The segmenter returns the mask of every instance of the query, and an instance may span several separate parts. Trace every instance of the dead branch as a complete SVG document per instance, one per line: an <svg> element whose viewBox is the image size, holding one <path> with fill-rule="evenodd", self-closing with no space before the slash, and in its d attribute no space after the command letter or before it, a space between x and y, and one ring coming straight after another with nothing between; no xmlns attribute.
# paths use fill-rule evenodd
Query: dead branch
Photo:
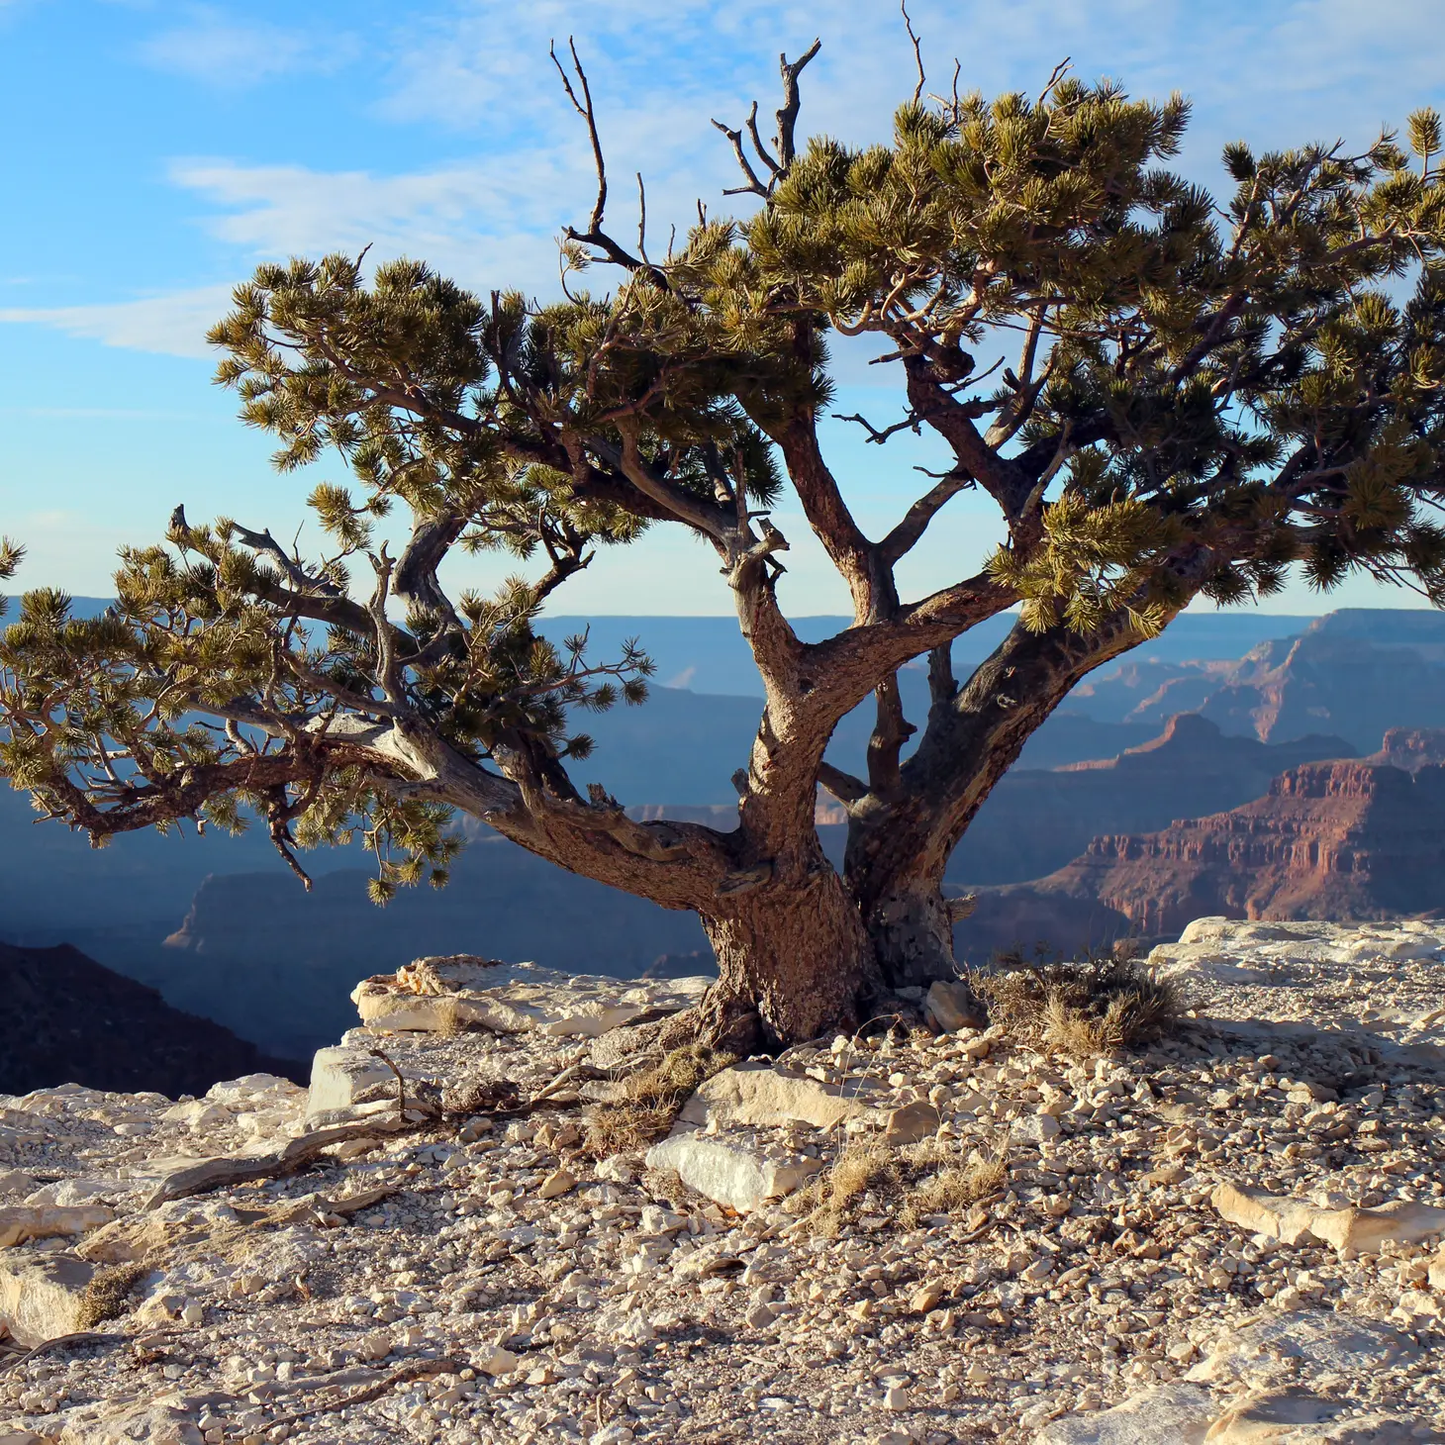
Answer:
<svg viewBox="0 0 1445 1445"><path fill-rule="evenodd" d="M914 31L906 6L906 0L900 0L900 9L908 37L912 45L918 77L913 96L913 104L917 105L923 95L926 83L925 69L921 51L921 39Z"/></svg>
<svg viewBox="0 0 1445 1445"><path fill-rule="evenodd" d="M588 79L580 61L574 39L570 36L568 42L573 68L578 83L576 88L555 51L555 41L549 47L549 53L561 79L567 97L586 125L598 183L597 194L586 231L580 231L569 225L564 228L564 234L571 240L596 247L611 262L633 273L644 273L655 284L664 289L670 289L666 276L659 268L646 261L645 256L635 256L623 247L603 229L608 187L604 154L596 121L596 113ZM641 232L645 227L645 201Z"/></svg>
<svg viewBox="0 0 1445 1445"><path fill-rule="evenodd" d="M711 123L728 138L746 182L743 186L725 190L724 195L755 194L766 200L771 198L779 183L786 178L796 154L795 138L796 126L801 104L799 75L821 49L820 37L795 61L789 62L785 53L780 55L780 69L783 85L783 104L776 113L777 129L773 144L775 150L770 154L757 129L757 101L753 102L745 126L753 147L768 173L766 182L760 177L747 156L743 140L743 128L731 128L715 118Z"/></svg>
<svg viewBox="0 0 1445 1445"><path fill-rule="evenodd" d="M316 1130L293 1139L280 1152L255 1156L212 1158L169 1175L145 1201L143 1208L152 1209L165 1203L207 1192L211 1189L292 1175L313 1164L328 1147L355 1139L385 1134L398 1135L417 1131L435 1122L431 1115L419 1121L392 1121L374 1120Z"/></svg>
<svg viewBox="0 0 1445 1445"><path fill-rule="evenodd" d="M9 1359L0 1362L0 1374L19 1368L41 1355L63 1349L86 1347L91 1345L124 1343L127 1337L122 1335L87 1332L76 1332L55 1337Z"/></svg>
<svg viewBox="0 0 1445 1445"><path fill-rule="evenodd" d="M379 1398L397 1385L441 1374L456 1373L465 1367L465 1361L447 1357L413 1361L391 1372L373 1384L353 1393L268 1421L268 1430L297 1423L317 1415L341 1410Z"/></svg>

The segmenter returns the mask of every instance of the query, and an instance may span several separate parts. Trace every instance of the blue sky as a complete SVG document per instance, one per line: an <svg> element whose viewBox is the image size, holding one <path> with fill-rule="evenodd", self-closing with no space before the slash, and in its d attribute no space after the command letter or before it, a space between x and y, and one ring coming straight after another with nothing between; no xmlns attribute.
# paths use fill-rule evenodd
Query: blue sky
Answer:
<svg viewBox="0 0 1445 1445"><path fill-rule="evenodd" d="M619 221L632 225L628 177L645 172L654 241L688 220L699 194L716 210L732 162L709 117L738 122L752 96L774 105L777 59L821 35L825 49L806 74L803 127L861 142L883 135L894 104L912 89L912 61L895 7L886 0L837 0L827 8L750 0L627 0L438 3L180 4L127 0L0 0L0 99L6 135L6 220L0 240L0 526L31 548L20 582L103 594L118 544L154 540L180 500L194 521L221 512L289 535L303 521L303 493L338 468L323 463L301 478L271 475L266 441L233 420L233 397L212 386L203 329L225 310L228 289L262 259L374 244L373 256L417 254L477 289L521 285L542 296L555 289L555 233L591 205L590 157L546 56L549 39L575 35L599 102ZM1445 32L1438 0L1191 0L918 0L910 7L939 87L960 57L964 87L1035 90L1065 54L1083 76L1116 75L1137 95L1183 90L1197 105L1185 170L1214 182L1220 144L1239 135L1261 147L1343 136L1360 143L1419 103L1445 104ZM711 555L682 536L661 534L599 561L558 600L564 612L715 613L729 610ZM881 532L905 506L927 450L864 448L852 428L835 426L829 439L864 524ZM996 541L993 521L962 498L912 562L910 588L941 585ZM796 614L844 610L842 594L797 517L779 514L794 547L784 600ZM844 356L842 409L888 419L898 400L857 355ZM1323 601L1298 588L1269 604L1274 611L1315 611L1338 605L1415 605L1411 596L1355 583ZM456 580L483 585L505 568L467 560Z"/></svg>

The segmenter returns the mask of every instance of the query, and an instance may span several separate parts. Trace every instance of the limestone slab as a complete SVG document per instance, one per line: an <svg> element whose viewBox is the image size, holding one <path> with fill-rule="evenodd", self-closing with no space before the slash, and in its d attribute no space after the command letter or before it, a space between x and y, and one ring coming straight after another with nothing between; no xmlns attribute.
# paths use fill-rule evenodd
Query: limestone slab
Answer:
<svg viewBox="0 0 1445 1445"><path fill-rule="evenodd" d="M745 1131L718 1134L682 1127L651 1148L645 1158L649 1168L676 1173L687 1186L710 1199L740 1213L749 1213L798 1189L823 1166L819 1160L791 1156L785 1159L770 1158L756 1137Z"/></svg>
<svg viewBox="0 0 1445 1445"><path fill-rule="evenodd" d="M0 1319L18 1342L29 1347L78 1330L83 1292L95 1272L92 1265L70 1252L31 1252L11 1251L0 1257Z"/></svg>
<svg viewBox="0 0 1445 1445"><path fill-rule="evenodd" d="M1072 1416L1051 1423L1034 1437L1034 1445L1204 1445L1216 1409L1209 1391L1197 1385L1176 1383L1131 1397L1111 1409Z"/></svg>

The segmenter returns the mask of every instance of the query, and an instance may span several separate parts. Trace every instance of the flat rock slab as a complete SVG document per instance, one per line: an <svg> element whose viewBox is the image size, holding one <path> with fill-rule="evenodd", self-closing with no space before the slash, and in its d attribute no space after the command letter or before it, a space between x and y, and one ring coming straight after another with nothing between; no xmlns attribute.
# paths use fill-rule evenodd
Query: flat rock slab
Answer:
<svg viewBox="0 0 1445 1445"><path fill-rule="evenodd" d="M715 1202L741 1213L750 1213L796 1190L823 1166L819 1159L771 1151L759 1135L744 1129L715 1133L682 1126L649 1150L645 1160L650 1169L675 1172L685 1185Z"/></svg>
<svg viewBox="0 0 1445 1445"><path fill-rule="evenodd" d="M1186 1381L1206 1383L1236 1380L1248 1375L1251 1380L1290 1379L1303 1370L1309 1375L1332 1373L1354 1376L1416 1358L1420 1350L1406 1337L1382 1324L1320 1310L1280 1313L1224 1335L1186 1375Z"/></svg>
<svg viewBox="0 0 1445 1445"><path fill-rule="evenodd" d="M204 1438L193 1414L176 1399L172 1403L165 1400L135 1404L112 1410L93 1422L68 1424L56 1445L203 1445Z"/></svg>
<svg viewBox="0 0 1445 1445"><path fill-rule="evenodd" d="M78 1330L83 1293L94 1273L94 1266L70 1252L36 1252L15 1250L0 1256L0 1320L20 1344L30 1347Z"/></svg>
<svg viewBox="0 0 1445 1445"><path fill-rule="evenodd" d="M1206 1436L1206 1445L1419 1445L1423 1441L1441 1441L1440 1432L1421 1427L1419 1420L1383 1413L1358 1414L1348 1402L1319 1397L1304 1389L1256 1392L1226 1407L1213 1423Z"/></svg>
<svg viewBox="0 0 1445 1445"><path fill-rule="evenodd" d="M1415 920L1376 924L1337 924L1318 922L1252 922L1210 917L1195 920L1186 926L1177 943L1157 945L1148 956L1148 966L1166 980L1196 978L1222 983L1269 983L1305 968L1342 968L1378 960L1393 962L1438 958L1445 941L1440 925L1425 926Z"/></svg>
<svg viewBox="0 0 1445 1445"><path fill-rule="evenodd" d="M855 1119L882 1122L884 1116L868 1103L874 1090L847 1089L820 1081L802 1073L765 1062L750 1061L723 1070L709 1078L687 1101L678 1117L686 1124L770 1128L799 1122L826 1130Z"/></svg>
<svg viewBox="0 0 1445 1445"><path fill-rule="evenodd" d="M0 1248L8 1248L34 1240L81 1235L110 1222L116 1216L110 1208L95 1204L68 1207L55 1205L25 1205L0 1208Z"/></svg>
<svg viewBox="0 0 1445 1445"><path fill-rule="evenodd" d="M1210 1391L1198 1385L1173 1384L1132 1397L1111 1409L1067 1417L1052 1423L1035 1436L1033 1445L1204 1445L1217 1410Z"/></svg>
<svg viewBox="0 0 1445 1445"><path fill-rule="evenodd" d="M662 981L621 980L601 975L572 975L526 963L510 964L467 955L419 959L394 973L365 980L351 993L363 1024L381 1032L443 1032L476 1026L498 1033L540 1032L557 1037L593 1038L655 1011L677 1012L697 1001L712 980L692 978Z"/></svg>
<svg viewBox="0 0 1445 1445"><path fill-rule="evenodd" d="M1311 1241L1333 1245L1337 1251L1353 1250L1357 1253L1378 1253L1384 1242L1417 1243L1435 1235L1445 1234L1445 1209L1408 1201L1394 1201L1373 1209L1353 1207L1329 1209L1301 1200L1278 1197L1228 1183L1215 1189L1211 1202L1225 1220L1292 1246Z"/></svg>

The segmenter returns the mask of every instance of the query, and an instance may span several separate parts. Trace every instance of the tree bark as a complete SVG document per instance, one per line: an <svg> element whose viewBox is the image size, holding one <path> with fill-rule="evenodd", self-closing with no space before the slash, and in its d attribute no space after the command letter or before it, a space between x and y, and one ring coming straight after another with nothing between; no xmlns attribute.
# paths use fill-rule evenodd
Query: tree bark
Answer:
<svg viewBox="0 0 1445 1445"><path fill-rule="evenodd" d="M873 949L856 904L836 872L825 863L796 886L765 885L739 897L733 905L703 915L702 922L719 964L719 979L702 1007L700 1022L708 1036L739 1052L794 1043L858 1025L862 1008L880 982Z"/></svg>
<svg viewBox="0 0 1445 1445"><path fill-rule="evenodd" d="M949 856L996 784L1011 768L1025 744L1082 677L1138 641L1125 616L1119 614L1097 633L1084 638L1060 626L1038 635L1017 626L956 694L941 673L924 735L916 752L902 765L897 786L852 803L844 869L887 984L916 985L957 975L951 924L941 885Z"/></svg>

